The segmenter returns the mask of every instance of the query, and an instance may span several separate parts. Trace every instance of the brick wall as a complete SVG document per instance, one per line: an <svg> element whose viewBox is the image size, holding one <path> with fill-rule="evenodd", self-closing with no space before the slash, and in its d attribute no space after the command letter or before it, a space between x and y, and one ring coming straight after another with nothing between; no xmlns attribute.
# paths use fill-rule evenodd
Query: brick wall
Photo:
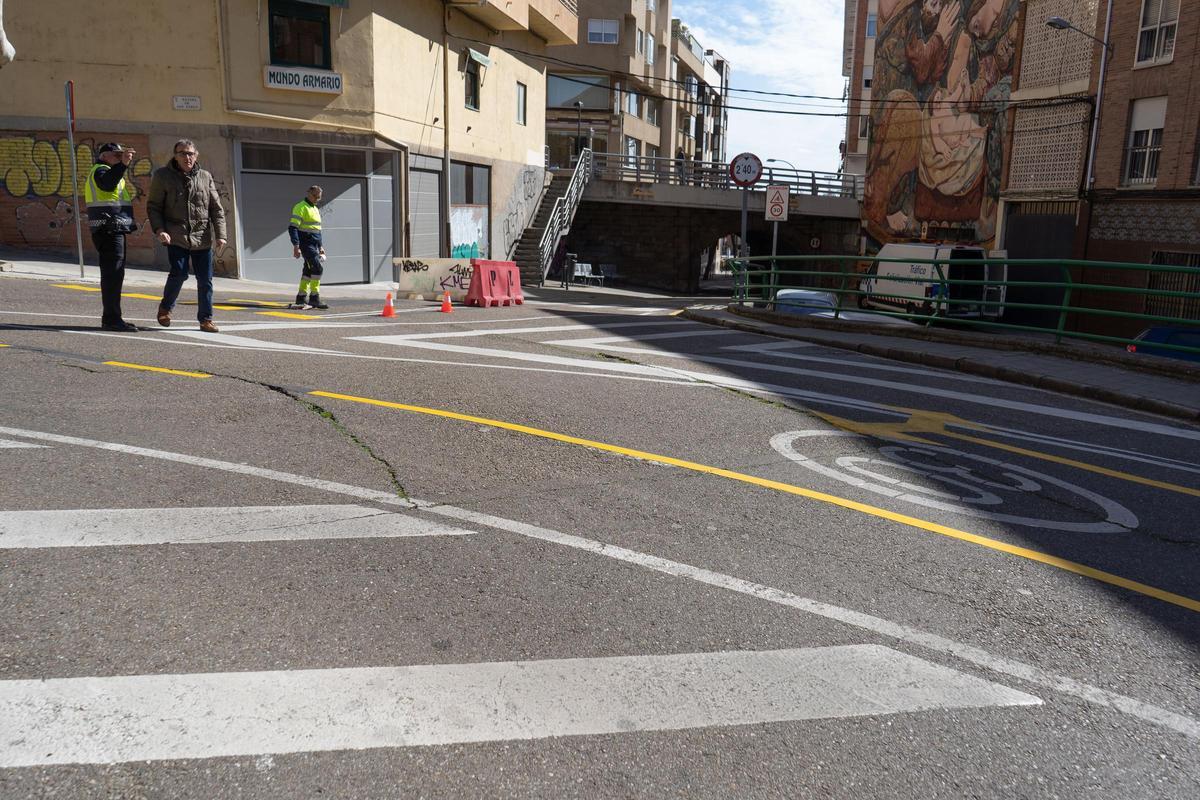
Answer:
<svg viewBox="0 0 1200 800"><path fill-rule="evenodd" d="M1135 99L1166 95L1169 99L1156 190L1184 189L1193 185L1198 131L1200 127L1200 4L1184 0L1180 4L1173 58L1170 62L1135 69L1142 0L1118 0L1114 5L1110 38L1113 48L1107 71L1096 163L1096 189L1113 189L1119 187L1131 107Z"/></svg>

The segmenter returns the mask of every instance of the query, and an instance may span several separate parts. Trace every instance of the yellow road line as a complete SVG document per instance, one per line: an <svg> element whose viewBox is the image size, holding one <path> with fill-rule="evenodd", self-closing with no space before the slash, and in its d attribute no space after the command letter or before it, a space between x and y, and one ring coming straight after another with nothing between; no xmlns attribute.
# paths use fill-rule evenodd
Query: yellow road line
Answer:
<svg viewBox="0 0 1200 800"><path fill-rule="evenodd" d="M673 312L670 312L669 315L673 317L681 314L687 309L680 309Z"/></svg>
<svg viewBox="0 0 1200 800"><path fill-rule="evenodd" d="M100 288L97 286L90 286L75 284L53 284L51 285L57 288L61 288L92 292L101 292Z"/></svg>
<svg viewBox="0 0 1200 800"><path fill-rule="evenodd" d="M313 320L319 318L315 315L310 315L291 313L276 311L257 311L256 314L261 315L292 319Z"/></svg>
<svg viewBox="0 0 1200 800"><path fill-rule="evenodd" d="M105 361L105 365L132 369L146 371L196 378L209 378L213 376L206 373L171 369L116 361Z"/></svg>
<svg viewBox="0 0 1200 800"><path fill-rule="evenodd" d="M0 348L4 348L9 347L11 346L7 344L0 343Z"/></svg>
<svg viewBox="0 0 1200 800"><path fill-rule="evenodd" d="M1119 587L1200 613L1200 600L1193 599L1045 553L1003 542L844 498L793 485L667 456L641 451L512 423L437 409L314 390L310 395L436 416L504 429L561 442L588 447L725 478L830 504L1030 560Z"/></svg>
<svg viewBox="0 0 1200 800"><path fill-rule="evenodd" d="M125 298L142 299L151 300L161 302L161 295L153 295L134 293L123 293L121 296Z"/></svg>
<svg viewBox="0 0 1200 800"><path fill-rule="evenodd" d="M901 422L861 422L818 411L812 411L834 427L871 437L899 441L908 441L937 446L941 444L924 436L930 434L950 438L1054 463L1060 464L1122 480L1174 492L1200 497L1200 489L1165 482L1068 458L949 430L949 426L972 429L981 432L988 432L987 426L946 413L894 407L895 411L909 413L909 417Z"/></svg>
<svg viewBox="0 0 1200 800"><path fill-rule="evenodd" d="M952 432L944 431L942 435L956 439L1051 462L1065 465L1130 482L1194 496L1200 497L1200 489L1160 481L1088 463L990 440Z"/></svg>

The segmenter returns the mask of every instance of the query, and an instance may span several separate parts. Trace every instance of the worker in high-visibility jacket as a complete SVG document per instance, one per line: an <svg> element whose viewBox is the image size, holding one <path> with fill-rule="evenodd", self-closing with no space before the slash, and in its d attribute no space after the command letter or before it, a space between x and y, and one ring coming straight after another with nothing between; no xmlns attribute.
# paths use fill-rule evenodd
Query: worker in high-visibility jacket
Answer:
<svg viewBox="0 0 1200 800"><path fill-rule="evenodd" d="M125 175L137 153L133 150L125 148L114 141L100 145L97 154L97 163L92 167L85 184L85 197L89 229L99 257L101 297L103 308L101 322L103 330L126 332L137 332L136 326L123 320L121 303L126 255L126 235L136 231L132 201L135 188Z"/></svg>
<svg viewBox="0 0 1200 800"><path fill-rule="evenodd" d="M322 188L316 184L308 188L305 198L295 205L292 210L288 231L293 247L294 258L303 258L303 269L294 308L306 308L327 309L328 305L321 302L319 290L325 256L321 230L321 215L318 206L322 196Z"/></svg>

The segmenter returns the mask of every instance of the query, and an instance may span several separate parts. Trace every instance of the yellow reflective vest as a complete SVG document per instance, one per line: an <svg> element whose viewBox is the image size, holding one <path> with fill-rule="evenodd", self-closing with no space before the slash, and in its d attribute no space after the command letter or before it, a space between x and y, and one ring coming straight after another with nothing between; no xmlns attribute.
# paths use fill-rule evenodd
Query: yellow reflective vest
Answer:
<svg viewBox="0 0 1200 800"><path fill-rule="evenodd" d="M133 218L132 193L129 181L123 176L113 191L104 190L96 182L97 173L102 169L110 169L110 165L99 163L94 165L85 184L85 199L87 210L89 227L93 230L117 233L130 233L137 229Z"/></svg>
<svg viewBox="0 0 1200 800"><path fill-rule="evenodd" d="M306 199L294 204L289 225L289 235L293 244L297 246L304 244L321 245L321 216L319 208Z"/></svg>

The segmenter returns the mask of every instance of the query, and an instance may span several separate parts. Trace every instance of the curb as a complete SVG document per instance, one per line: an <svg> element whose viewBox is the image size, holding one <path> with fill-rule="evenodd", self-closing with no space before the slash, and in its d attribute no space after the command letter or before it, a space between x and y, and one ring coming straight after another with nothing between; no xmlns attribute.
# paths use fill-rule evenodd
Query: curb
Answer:
<svg viewBox="0 0 1200 800"><path fill-rule="evenodd" d="M1107 388L1066 380L1050 375L1038 375L992 364L968 357L956 358L888 345L842 343L819 336L804 336L801 332L764 331L759 325L711 316L701 311L686 308L681 316L693 321L720 326L740 331L800 340L903 362L951 370L1075 396L1191 422L1200 422L1200 410L1157 399L1115 391ZM867 326L874 329L869 331L857 327L854 332L882 332L883 326Z"/></svg>
<svg viewBox="0 0 1200 800"><path fill-rule="evenodd" d="M913 328L862 322L779 315L769 312L730 306L725 310L730 314L790 328L811 328L828 331L877 334L891 337L931 341L997 350L1021 351L1085 362L1099 362L1135 371L1179 379L1200 382L1200 368L1169 359L1152 356L1133 356L1124 352L1088 351L1062 344L1024 339L1007 339L971 332L926 328Z"/></svg>

